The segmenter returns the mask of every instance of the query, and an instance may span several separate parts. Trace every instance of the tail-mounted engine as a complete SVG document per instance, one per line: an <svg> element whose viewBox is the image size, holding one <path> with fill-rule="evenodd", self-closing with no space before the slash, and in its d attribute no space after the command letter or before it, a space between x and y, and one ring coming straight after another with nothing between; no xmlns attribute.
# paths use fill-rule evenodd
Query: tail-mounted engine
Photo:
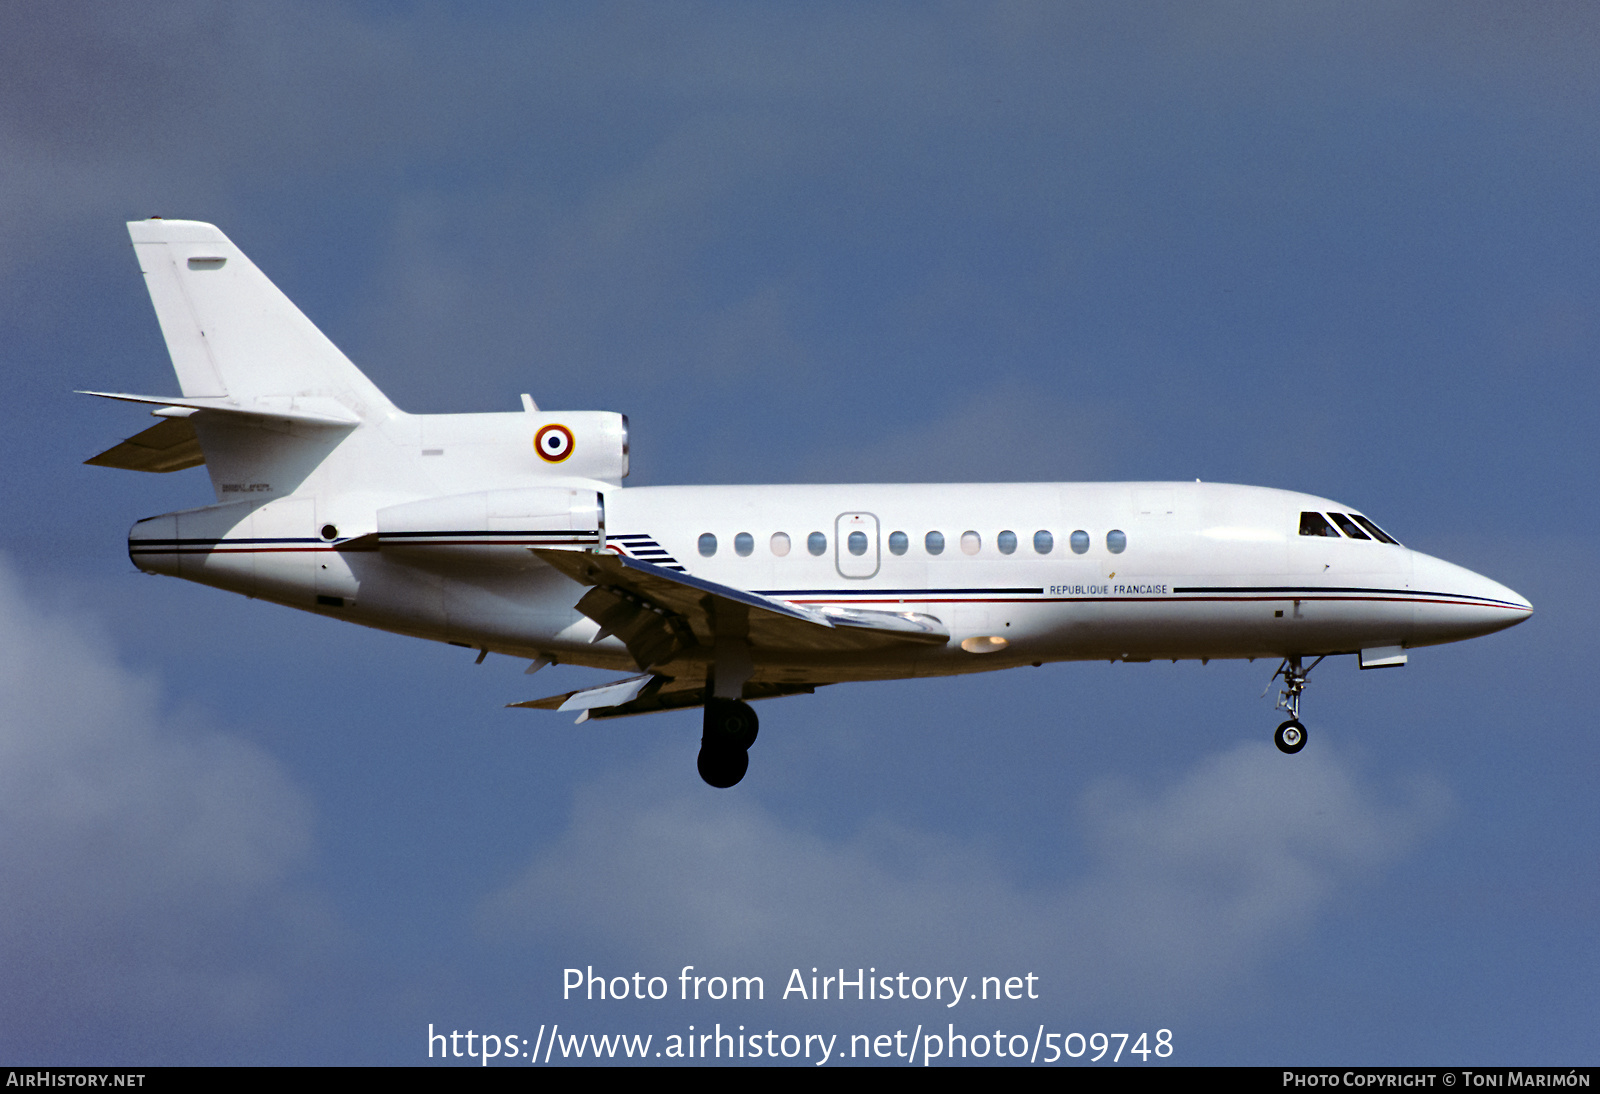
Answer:
<svg viewBox="0 0 1600 1094"><path fill-rule="evenodd" d="M377 546L386 555L412 564L514 561L532 564L529 547L580 549L601 547L604 543L604 498L598 491L557 487L537 487L496 490L435 498L388 507L377 512Z"/></svg>
<svg viewBox="0 0 1600 1094"><path fill-rule="evenodd" d="M521 413L418 415L422 459L417 467L447 490L449 482L486 486L508 486L530 480L557 481L589 480L619 486L629 473L629 430L627 416L615 412L527 410Z"/></svg>
<svg viewBox="0 0 1600 1094"><path fill-rule="evenodd" d="M610 412L531 413L532 449L537 457L534 463L544 469L568 476L594 479L620 486L629 473L629 425L626 415Z"/></svg>
<svg viewBox="0 0 1600 1094"><path fill-rule="evenodd" d="M560 486L495 490L427 499L377 510L375 533L352 535L330 523L320 523L314 498L293 497L262 503L238 502L167 514L137 522L129 536L129 557L143 571L170 575L303 608L347 608L357 601L363 560L371 550L412 565L536 568L542 565L528 548L589 549L604 544L604 502L600 492Z"/></svg>

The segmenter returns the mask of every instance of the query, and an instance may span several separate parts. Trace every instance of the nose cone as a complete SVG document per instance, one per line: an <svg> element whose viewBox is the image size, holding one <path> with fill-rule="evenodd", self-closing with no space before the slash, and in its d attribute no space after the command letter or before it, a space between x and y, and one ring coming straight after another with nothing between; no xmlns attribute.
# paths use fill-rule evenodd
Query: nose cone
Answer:
<svg viewBox="0 0 1600 1094"><path fill-rule="evenodd" d="M1418 552L1413 552L1413 589L1417 602L1412 644L1419 645L1455 641L1487 634L1521 623L1531 616L1533 609L1529 602L1510 588L1465 568Z"/></svg>

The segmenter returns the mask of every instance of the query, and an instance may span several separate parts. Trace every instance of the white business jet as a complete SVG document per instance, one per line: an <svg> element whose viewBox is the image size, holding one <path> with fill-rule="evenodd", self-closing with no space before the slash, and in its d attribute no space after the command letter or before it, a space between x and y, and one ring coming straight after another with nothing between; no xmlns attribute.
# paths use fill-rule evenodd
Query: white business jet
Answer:
<svg viewBox="0 0 1600 1094"><path fill-rule="evenodd" d="M622 487L629 470L628 419L614 412L543 412L527 394L518 413L412 415L399 410L212 224L154 218L127 226L178 377L182 397L87 393L150 406L160 422L87 462L156 473L206 465L217 503L141 520L129 532L129 556L141 568L376 628L531 660L530 672L557 661L630 672L625 679L515 706L579 712L579 721L698 706L706 713L697 767L708 784L727 788L743 778L759 722L748 701L811 692L821 684L969 673L1051 661L1264 658L1280 661L1278 748L1297 753L1307 741L1299 707L1310 670L1328 656L1355 655L1363 669L1404 665L1409 649L1485 635L1528 619L1532 606L1506 586L1403 546L1365 515L1340 502L1282 490L1195 482L1150 483Z"/></svg>

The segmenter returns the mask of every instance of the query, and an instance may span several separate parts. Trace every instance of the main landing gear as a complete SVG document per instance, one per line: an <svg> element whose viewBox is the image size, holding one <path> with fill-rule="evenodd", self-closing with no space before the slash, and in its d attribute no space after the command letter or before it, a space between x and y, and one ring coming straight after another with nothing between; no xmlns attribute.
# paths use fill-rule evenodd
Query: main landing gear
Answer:
<svg viewBox="0 0 1600 1094"><path fill-rule="evenodd" d="M1289 719L1279 725L1274 734L1274 743L1279 750L1287 754L1295 754L1305 746L1307 736L1306 729L1299 719L1300 700L1310 673L1325 657L1319 656L1308 668L1302 668L1302 658L1296 654L1285 658L1273 677L1274 681L1281 675L1285 684L1275 708L1289 713Z"/></svg>
<svg viewBox="0 0 1600 1094"><path fill-rule="evenodd" d="M698 770L703 780L713 787L728 788L737 784L745 775L749 765L748 750L758 736L758 719L751 706L739 700L709 698L705 704L702 742L697 761Z"/></svg>

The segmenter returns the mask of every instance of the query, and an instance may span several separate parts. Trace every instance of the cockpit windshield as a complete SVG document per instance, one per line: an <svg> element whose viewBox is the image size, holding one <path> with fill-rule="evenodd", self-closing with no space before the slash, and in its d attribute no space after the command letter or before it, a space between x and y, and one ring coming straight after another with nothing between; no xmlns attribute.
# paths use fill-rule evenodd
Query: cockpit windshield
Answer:
<svg viewBox="0 0 1600 1094"><path fill-rule="evenodd" d="M1344 513L1330 511L1329 515L1347 538L1366 540L1372 538Z"/></svg>
<svg viewBox="0 0 1600 1094"><path fill-rule="evenodd" d="M1318 536L1334 538L1338 538L1339 534L1321 513L1313 512L1302 512L1300 519L1299 534L1303 536Z"/></svg>
<svg viewBox="0 0 1600 1094"><path fill-rule="evenodd" d="M1300 516L1299 534L1303 536L1315 536L1331 538L1341 538L1341 530L1344 538L1366 541L1376 540L1384 544L1399 545L1397 541L1382 530L1373 522L1361 514L1334 512L1325 515L1317 512L1302 512Z"/></svg>
<svg viewBox="0 0 1600 1094"><path fill-rule="evenodd" d="M1388 544L1398 545L1398 541L1387 534L1373 522L1361 514L1351 513L1351 518L1372 534L1372 536L1380 542Z"/></svg>

